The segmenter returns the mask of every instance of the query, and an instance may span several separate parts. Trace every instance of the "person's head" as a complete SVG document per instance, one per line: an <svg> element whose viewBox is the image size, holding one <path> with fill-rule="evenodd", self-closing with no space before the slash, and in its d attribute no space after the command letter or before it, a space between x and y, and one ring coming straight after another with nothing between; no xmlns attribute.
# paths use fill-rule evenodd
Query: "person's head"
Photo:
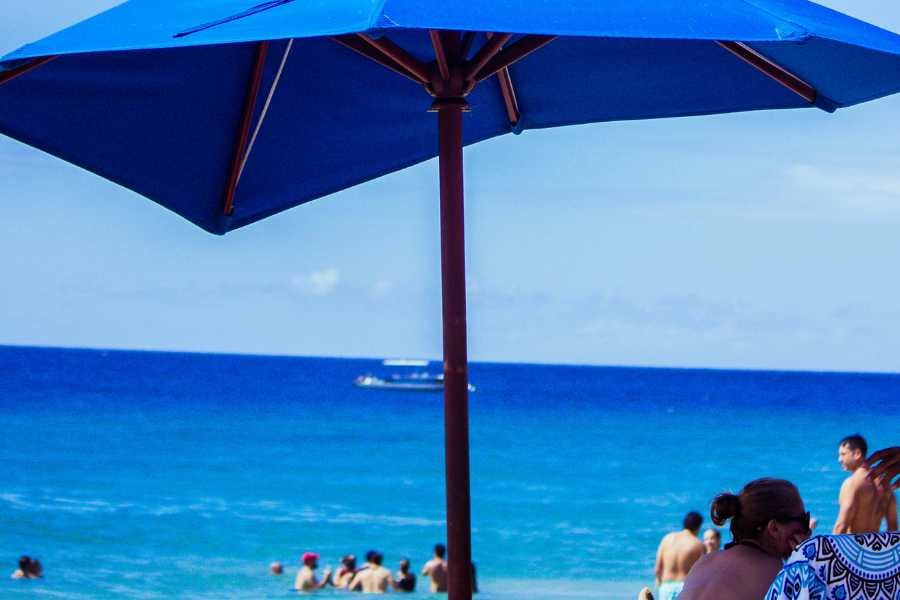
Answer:
<svg viewBox="0 0 900 600"><path fill-rule="evenodd" d="M373 550L368 550L365 555L365 559L367 563L371 563L373 558L377 553L377 551Z"/></svg>
<svg viewBox="0 0 900 600"><path fill-rule="evenodd" d="M867 442L859 433L845 437L839 442L839 461L843 469L851 472L862 466L867 455Z"/></svg>
<svg viewBox="0 0 900 600"><path fill-rule="evenodd" d="M283 575L283 566L281 562L275 561L270 564L269 569L271 575Z"/></svg>
<svg viewBox="0 0 900 600"><path fill-rule="evenodd" d="M31 558L26 555L22 555L18 561L18 566L19 570L21 570L23 574L27 574L31 566Z"/></svg>
<svg viewBox="0 0 900 600"><path fill-rule="evenodd" d="M683 520L683 527L696 535L698 533L703 521L701 514L695 511L690 511L685 516Z"/></svg>
<svg viewBox="0 0 900 600"><path fill-rule="evenodd" d="M805 511L803 501L795 485L783 479L762 478L747 483L739 494L723 493L716 496L712 502L710 509L712 521L720 526L731 519L730 530L735 541L755 541L764 551L786 559L796 546L809 535L809 513Z"/></svg>
<svg viewBox="0 0 900 600"><path fill-rule="evenodd" d="M439 558L444 558L446 553L446 548L444 544L439 543L434 545L434 555Z"/></svg>
<svg viewBox="0 0 900 600"><path fill-rule="evenodd" d="M345 556L341 559L341 563L343 567L349 570L356 570L356 560L355 555L350 554Z"/></svg>
<svg viewBox="0 0 900 600"><path fill-rule="evenodd" d="M704 544L706 553L711 553L716 552L720 549L721 541L721 534L716 528L710 528L703 532L703 544Z"/></svg>
<svg viewBox="0 0 900 600"><path fill-rule="evenodd" d="M318 554L311 552L305 552L301 558L303 564L308 567L312 569L317 569L317 562L319 558Z"/></svg>
<svg viewBox="0 0 900 600"><path fill-rule="evenodd" d="M377 551L372 554L370 561L374 565L378 566L382 565L383 559L383 555Z"/></svg>
<svg viewBox="0 0 900 600"><path fill-rule="evenodd" d="M404 574L405 574L409 571L410 565L409 560L407 559L402 559L399 563L399 571Z"/></svg>

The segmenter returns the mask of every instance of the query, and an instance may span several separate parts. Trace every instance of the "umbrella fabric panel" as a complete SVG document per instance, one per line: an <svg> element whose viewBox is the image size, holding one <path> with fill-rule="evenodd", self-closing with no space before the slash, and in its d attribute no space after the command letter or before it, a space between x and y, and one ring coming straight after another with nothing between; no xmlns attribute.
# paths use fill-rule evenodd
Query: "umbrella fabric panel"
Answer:
<svg viewBox="0 0 900 600"><path fill-rule="evenodd" d="M438 154L436 115L427 112L432 100L420 86L328 40L312 39L294 43L238 185L233 214L225 227L233 229L304 202L431 158ZM510 131L497 83L492 80L476 88L467 99L473 111L464 116L464 144L468 145ZM270 53L270 66L281 60L282 53L274 48ZM257 113L268 90L265 78Z"/></svg>
<svg viewBox="0 0 900 600"><path fill-rule="evenodd" d="M719 113L746 110L809 107L806 101L710 41L648 41L580 38L560 38L510 68L522 111L522 126L527 129L593 122Z"/></svg>
<svg viewBox="0 0 900 600"><path fill-rule="evenodd" d="M799 44L755 43L752 47L813 85L821 96L835 107L846 107L900 91L900 56L824 39L814 38Z"/></svg>
<svg viewBox="0 0 900 600"><path fill-rule="evenodd" d="M885 52L900 53L900 36L891 32L806 0L744 0L749 4L801 26L812 36L847 43ZM748 39L742 41L757 41Z"/></svg>
<svg viewBox="0 0 900 600"><path fill-rule="evenodd" d="M199 225L209 228L212 205L218 205L219 211L250 73L255 56L256 43L174 50L64 56L0 87L0 131L129 188L173 210Z"/></svg>
<svg viewBox="0 0 900 600"><path fill-rule="evenodd" d="M6 56L2 60L14 60L38 56L105 51L114 51L180 47L319 36L368 30L378 18L381 0L313 0L291 1L277 0L266 2L257 0L131 0L36 42L29 44Z"/></svg>
<svg viewBox="0 0 900 600"><path fill-rule="evenodd" d="M684 39L767 40L771 41L804 37L808 32L802 25L782 19L775 13L760 9L744 0L604 0L569 0L565 2L542 0L527 2L520 0L493 0L489 2L423 2L419 0L386 0L378 26L383 27L448 29L453 30L486 31L596 37Z"/></svg>
<svg viewBox="0 0 900 600"><path fill-rule="evenodd" d="M258 44L245 44L139 52L105 53L62 57L0 87L0 131L140 193L212 233L223 233L302 203L436 156L436 118L427 111L432 99L415 84L327 39L295 41L239 181L232 216L224 216L224 197L248 86ZM489 80L468 97L474 112L466 117L464 143L469 144L509 131L497 83ZM255 129L282 58L286 42L271 44L251 129Z"/></svg>
<svg viewBox="0 0 900 600"><path fill-rule="evenodd" d="M574 0L564 3L550 1L494 0L490 3L426 2L419 0L271 0L263 2L256 0L133 0L9 54L3 60L15 60L47 55L136 49L178 47L319 36L366 31L380 28L441 29L649 39L700 39L755 42L803 39L812 35L890 52L900 52L898 36L804 0L658 0L638 2L631 0Z"/></svg>

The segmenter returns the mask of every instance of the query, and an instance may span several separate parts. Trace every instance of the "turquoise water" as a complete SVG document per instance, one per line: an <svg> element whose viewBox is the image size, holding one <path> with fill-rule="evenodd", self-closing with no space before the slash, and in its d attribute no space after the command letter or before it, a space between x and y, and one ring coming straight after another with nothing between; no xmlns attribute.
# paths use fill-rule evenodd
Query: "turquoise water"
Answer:
<svg viewBox="0 0 900 600"><path fill-rule="evenodd" d="M441 395L363 390L351 385L357 374L381 371L378 361L12 348L0 349L0 558L11 573L20 554L39 556L46 570L42 582L0 580L0 597L131 598L287 598L299 554L310 549L322 554L321 566L336 565L341 554L380 549L390 569L404 556L420 569L434 543L444 539ZM634 598L640 585L651 582L656 543L690 509L704 510L713 494L765 474L797 482L810 510L827 529L836 517L836 498L842 475L836 461L836 442L858 430L876 447L900 442L900 376L474 364L470 375L478 390L471 397L473 548L483 598ZM267 564L277 559L289 566L286 577L268 577Z"/></svg>

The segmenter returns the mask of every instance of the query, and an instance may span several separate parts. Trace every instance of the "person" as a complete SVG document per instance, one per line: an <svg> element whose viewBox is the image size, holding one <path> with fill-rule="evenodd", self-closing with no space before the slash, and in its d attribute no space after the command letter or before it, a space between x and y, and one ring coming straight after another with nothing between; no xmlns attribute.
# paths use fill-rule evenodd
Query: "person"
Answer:
<svg viewBox="0 0 900 600"><path fill-rule="evenodd" d="M880 489L895 489L900 488L900 446L882 449L877 451L867 458L867 462L871 469L868 476L870 480L874 481L878 485Z"/></svg>
<svg viewBox="0 0 900 600"><path fill-rule="evenodd" d="M704 554L705 548L702 542L697 537L703 518L697 511L691 511L686 514L683 520L683 530L666 534L662 539L659 545L656 558L655 573L656 585L658 589L660 600L675 600L682 588L685 579L694 563Z"/></svg>
<svg viewBox="0 0 900 600"><path fill-rule="evenodd" d="M410 571L410 564L408 559L404 558L399 562L399 570L396 578L398 590L406 592L414 592L416 584L416 575Z"/></svg>
<svg viewBox="0 0 900 600"><path fill-rule="evenodd" d="M654 597L650 588L645 587L640 590L638 597L638 600L654 600Z"/></svg>
<svg viewBox="0 0 900 600"><path fill-rule="evenodd" d="M348 588L349 585L357 571L356 564L356 557L352 554L347 554L341 560L341 565L334 574L332 578L332 583L336 588L343 589Z"/></svg>
<svg viewBox="0 0 900 600"><path fill-rule="evenodd" d="M275 561L270 564L269 569L270 574L275 576L279 576L283 574L283 567L282 563L278 561Z"/></svg>
<svg viewBox="0 0 900 600"><path fill-rule="evenodd" d="M758 600L763 597L782 566L782 562L809 534L809 514L795 485L783 479L762 478L747 483L739 494L723 493L716 496L711 504L710 511L713 522L721 527L729 520L733 541L725 546L724 551L704 555L691 569L678 600Z"/></svg>
<svg viewBox="0 0 900 600"><path fill-rule="evenodd" d="M872 532L863 534L819 535L811 538L797 547L775 579L765 597L766 600L829 599L853 600L886 599L896 599L900 584L900 571L897 567L897 556L900 551L900 536L890 532Z"/></svg>
<svg viewBox="0 0 900 600"><path fill-rule="evenodd" d="M311 592L325 587L329 583L331 571L327 569L323 574L323 578L318 580L315 574L319 555L312 552L305 552L301 558L302 565L295 579L295 589L302 592Z"/></svg>
<svg viewBox="0 0 900 600"><path fill-rule="evenodd" d="M721 534L716 528L709 528L703 532L703 544L705 548L705 553L707 554L719 551L721 544Z"/></svg>
<svg viewBox="0 0 900 600"><path fill-rule="evenodd" d="M22 555L18 561L18 567L11 575L11 579L30 579L34 578L32 567L32 559L26 555Z"/></svg>
<svg viewBox="0 0 900 600"><path fill-rule="evenodd" d="M383 555L375 550L369 553L368 567L360 570L355 574L348 587L351 591L361 591L365 593L384 593L389 589L397 589L397 584L389 570L382 566L383 559Z"/></svg>
<svg viewBox="0 0 900 600"><path fill-rule="evenodd" d="M445 559L446 548L443 544L439 543L434 545L434 554L432 559L425 563L421 574L430 578L430 588L432 593L439 592L445 592L448 590L447 563Z"/></svg>
<svg viewBox="0 0 900 600"><path fill-rule="evenodd" d="M882 521L886 519L889 530L897 530L897 503L892 489L881 489L868 477L869 469L865 459L867 455L867 443L861 435L855 434L844 438L839 442L838 459L843 469L851 473L842 484L839 495L839 514L833 529L834 534L875 532L880 529Z"/></svg>

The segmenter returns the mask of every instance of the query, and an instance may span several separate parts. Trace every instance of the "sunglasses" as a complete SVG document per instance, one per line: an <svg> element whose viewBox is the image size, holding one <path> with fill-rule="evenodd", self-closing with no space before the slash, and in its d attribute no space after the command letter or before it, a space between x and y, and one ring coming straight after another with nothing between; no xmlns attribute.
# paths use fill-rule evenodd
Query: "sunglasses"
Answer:
<svg viewBox="0 0 900 600"><path fill-rule="evenodd" d="M774 521L775 520L779 522L797 522L804 526L805 531L810 532L811 515L808 511L796 516L789 516L775 517Z"/></svg>

